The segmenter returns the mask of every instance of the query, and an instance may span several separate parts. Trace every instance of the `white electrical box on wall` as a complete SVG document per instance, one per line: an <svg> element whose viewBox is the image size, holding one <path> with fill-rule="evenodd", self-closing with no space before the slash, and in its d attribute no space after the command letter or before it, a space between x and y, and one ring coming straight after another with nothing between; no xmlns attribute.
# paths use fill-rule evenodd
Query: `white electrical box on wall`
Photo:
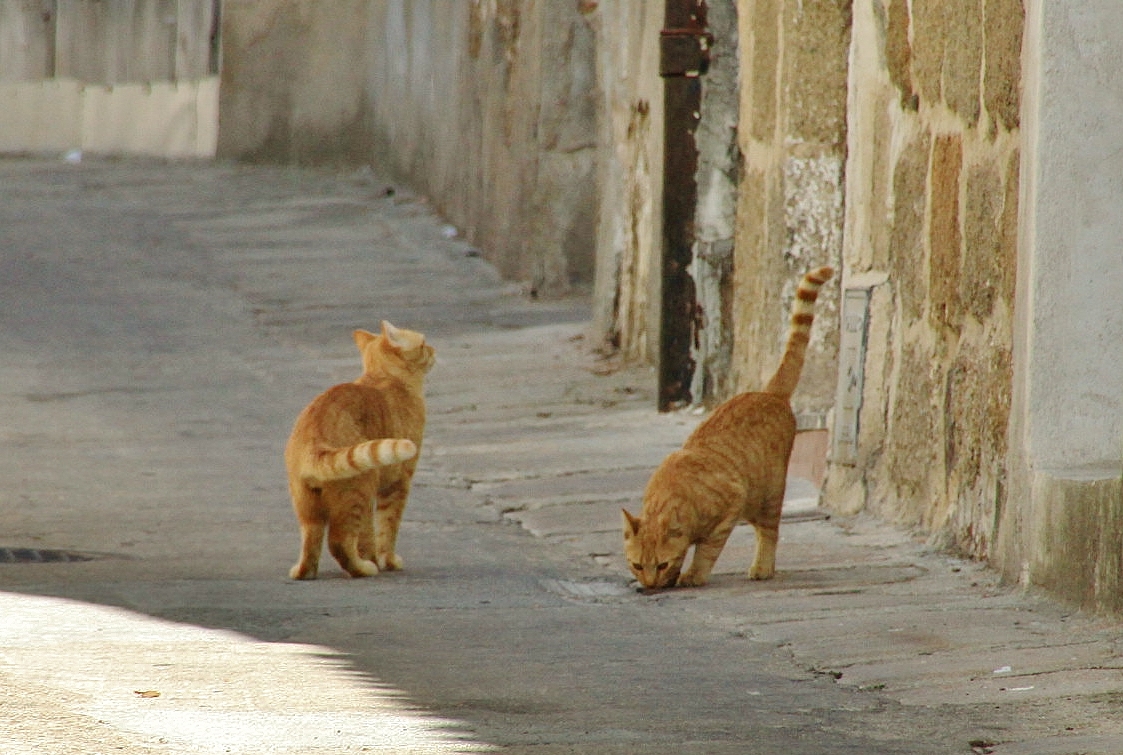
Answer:
<svg viewBox="0 0 1123 755"><path fill-rule="evenodd" d="M831 459L835 463L854 465L857 461L859 418L863 393L865 356L871 292L870 286L848 286L843 289L839 357L839 379L836 397Z"/></svg>

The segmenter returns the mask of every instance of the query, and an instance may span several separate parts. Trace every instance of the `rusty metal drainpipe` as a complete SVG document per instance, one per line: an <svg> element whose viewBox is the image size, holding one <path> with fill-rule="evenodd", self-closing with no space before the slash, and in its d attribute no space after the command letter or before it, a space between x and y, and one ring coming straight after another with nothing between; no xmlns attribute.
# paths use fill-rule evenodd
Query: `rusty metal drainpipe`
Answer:
<svg viewBox="0 0 1123 755"><path fill-rule="evenodd" d="M660 75L664 80L665 106L663 190L663 245L659 356L658 409L668 411L691 404L691 384L695 366L691 351L697 308L694 282L688 271L692 258L697 190L695 176L698 158L694 135L699 122L702 90L700 78L707 71L712 38L706 29L706 0L666 0L664 27L660 35Z"/></svg>

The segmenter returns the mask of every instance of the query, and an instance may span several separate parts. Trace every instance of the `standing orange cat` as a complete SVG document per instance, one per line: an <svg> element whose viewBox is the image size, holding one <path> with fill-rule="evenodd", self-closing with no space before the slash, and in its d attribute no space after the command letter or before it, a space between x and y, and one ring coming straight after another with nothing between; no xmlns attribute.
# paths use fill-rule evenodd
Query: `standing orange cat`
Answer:
<svg viewBox="0 0 1123 755"><path fill-rule="evenodd" d="M774 576L776 548L789 459L797 426L789 401L801 374L819 288L834 275L831 267L822 267L803 276L793 304L788 342L781 363L763 392L743 392L720 405L687 439L682 449L670 454L655 471L646 488L640 517L624 512L624 553L633 573L644 588L704 585L735 524L744 520L755 526L757 552L748 573L749 579L768 579ZM689 547L695 546L690 568L680 574Z"/></svg>
<svg viewBox="0 0 1123 755"><path fill-rule="evenodd" d="M302 535L301 558L289 573L292 579L313 579L317 575L322 545L326 531L329 551L347 573L356 578L402 568L402 560L394 551L421 444L425 421L423 378L434 362L434 352L422 334L398 328L383 320L379 336L360 329L352 334L362 356L363 374L353 382L334 386L317 397L299 414L285 450L290 492Z"/></svg>

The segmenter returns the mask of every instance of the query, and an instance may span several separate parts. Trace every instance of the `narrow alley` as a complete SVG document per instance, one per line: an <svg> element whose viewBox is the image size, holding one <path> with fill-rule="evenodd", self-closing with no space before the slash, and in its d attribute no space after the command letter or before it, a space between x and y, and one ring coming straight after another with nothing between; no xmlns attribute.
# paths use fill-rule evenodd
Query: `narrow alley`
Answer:
<svg viewBox="0 0 1123 755"><path fill-rule="evenodd" d="M0 475L0 721L0 750L6 753L577 753L852 753L1050 755L1123 752L1123 656L1116 626L1006 587L982 565L953 558L874 518L832 519L817 507L815 485L792 478L774 582L747 582L752 534L738 528L707 587L644 595L634 591L620 554L619 508L636 506L650 470L700 421L692 411L658 414L654 371L599 356L585 337L589 306L584 299L531 300L499 274L419 197L368 172L149 161L6 159L0 162ZM383 320L425 332L439 355L429 379L427 442L400 539L405 571L349 580L326 555L319 580L299 584L286 578L299 546L280 454L292 421L309 398L360 370L350 333Z"/></svg>

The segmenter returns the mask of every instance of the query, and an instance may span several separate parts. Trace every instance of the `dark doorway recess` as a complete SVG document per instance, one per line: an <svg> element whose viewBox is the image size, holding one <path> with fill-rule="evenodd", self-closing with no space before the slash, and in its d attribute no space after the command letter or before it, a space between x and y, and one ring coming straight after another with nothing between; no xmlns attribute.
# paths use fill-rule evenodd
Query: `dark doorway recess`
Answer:
<svg viewBox="0 0 1123 755"><path fill-rule="evenodd" d="M705 0L666 0L664 28L661 32L660 73L664 81L665 108L663 202L663 247L659 350L659 374L658 399L660 411L668 411L692 403L691 383L695 367L691 349L697 315L697 305L694 282L688 270L692 259L697 188L695 176L698 163L695 133L700 117L702 90L700 78L708 68L711 39L706 28L707 12Z"/></svg>

